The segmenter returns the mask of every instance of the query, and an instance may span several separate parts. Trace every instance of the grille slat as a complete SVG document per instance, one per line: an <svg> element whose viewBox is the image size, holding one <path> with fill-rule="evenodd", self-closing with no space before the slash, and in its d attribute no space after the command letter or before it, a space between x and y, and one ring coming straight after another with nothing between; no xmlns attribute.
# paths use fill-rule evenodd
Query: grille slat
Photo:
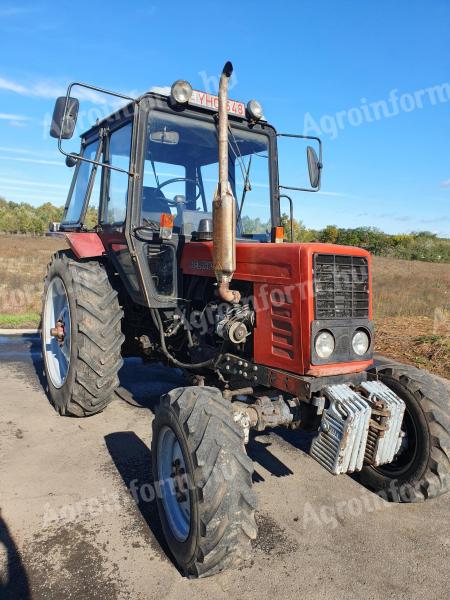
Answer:
<svg viewBox="0 0 450 600"><path fill-rule="evenodd" d="M369 282L368 263L366 257L326 254L314 254L314 261L315 319L349 318L361 318L369 316Z"/></svg>

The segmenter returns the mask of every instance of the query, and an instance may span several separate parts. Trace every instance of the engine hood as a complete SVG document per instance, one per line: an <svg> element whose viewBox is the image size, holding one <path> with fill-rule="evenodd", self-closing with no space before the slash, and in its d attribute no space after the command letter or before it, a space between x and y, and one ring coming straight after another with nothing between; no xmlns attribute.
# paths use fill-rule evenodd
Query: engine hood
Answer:
<svg viewBox="0 0 450 600"><path fill-rule="evenodd" d="M312 365L311 352L312 325L315 320L314 287L314 254L340 255L366 258L370 267L370 253L360 248L317 243L270 243L238 242L236 249L236 270L233 279L253 282L254 303L257 317L254 333L254 360L261 364L277 367L295 373L313 375L329 375L342 374L365 370L373 361L350 361L344 360L331 364ZM181 263L182 274L213 277L212 242L190 242L184 247ZM369 279L369 303L368 320L372 320L371 284Z"/></svg>

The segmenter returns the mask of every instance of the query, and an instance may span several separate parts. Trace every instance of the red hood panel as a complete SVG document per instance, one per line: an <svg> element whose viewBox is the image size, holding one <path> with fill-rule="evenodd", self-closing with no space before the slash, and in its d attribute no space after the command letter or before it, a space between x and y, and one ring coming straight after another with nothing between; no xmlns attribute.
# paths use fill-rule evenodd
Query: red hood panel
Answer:
<svg viewBox="0 0 450 600"><path fill-rule="evenodd" d="M346 373L364 370L372 361L344 363L314 367L310 365L310 342L311 322L314 318L313 267L312 256L316 253L340 254L367 257L370 265L370 254L365 250L359 248L316 243L303 244L238 242L236 250L236 270L233 279L254 282L254 300L257 316L254 334L254 360L258 363L296 373L316 375ZM212 242L190 242L184 247L181 264L182 273L187 274L214 277L212 266ZM372 307L370 306L368 318L372 319Z"/></svg>
<svg viewBox="0 0 450 600"><path fill-rule="evenodd" d="M299 249L299 244L273 244L251 243L238 243L236 250L236 262L237 266L234 279L249 281L278 282L285 282L292 281L296 261L298 265ZM201 275L214 277L212 265L212 242L191 242L185 246L181 263L181 268L184 274Z"/></svg>

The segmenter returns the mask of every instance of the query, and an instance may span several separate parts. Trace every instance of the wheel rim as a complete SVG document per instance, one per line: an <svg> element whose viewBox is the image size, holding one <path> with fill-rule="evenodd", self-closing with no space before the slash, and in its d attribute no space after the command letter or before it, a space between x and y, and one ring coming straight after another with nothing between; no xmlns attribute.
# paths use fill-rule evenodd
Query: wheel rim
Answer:
<svg viewBox="0 0 450 600"><path fill-rule="evenodd" d="M189 536L191 516L191 505L187 475L186 464L180 444L173 430L166 426L160 431L157 448L157 457L158 475L161 497L168 523L175 538L182 543Z"/></svg>
<svg viewBox="0 0 450 600"><path fill-rule="evenodd" d="M406 409L401 429L403 434L401 447L391 463L386 464L376 468L377 471L392 478L401 476L408 472L415 461L417 455L418 437L417 426L410 412Z"/></svg>
<svg viewBox="0 0 450 600"><path fill-rule="evenodd" d="M44 342L44 357L46 365L46 370L51 382L55 388L61 388L64 384L67 378L70 364L71 346L71 324L70 309L67 292L64 283L60 277L54 277L51 281L48 287L45 300L42 329Z"/></svg>

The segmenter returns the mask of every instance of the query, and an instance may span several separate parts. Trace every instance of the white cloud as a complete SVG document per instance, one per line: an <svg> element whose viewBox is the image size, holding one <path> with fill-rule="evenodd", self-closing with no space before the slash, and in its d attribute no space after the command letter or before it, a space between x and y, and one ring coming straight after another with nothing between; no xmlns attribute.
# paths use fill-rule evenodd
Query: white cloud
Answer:
<svg viewBox="0 0 450 600"><path fill-rule="evenodd" d="M315 192L320 195L329 196L340 197L347 196L347 194L339 192L323 191L321 191Z"/></svg>
<svg viewBox="0 0 450 600"><path fill-rule="evenodd" d="M0 146L0 152L11 152L15 153L31 155L35 155L36 153L37 152L27 149L23 148L5 147Z"/></svg>
<svg viewBox="0 0 450 600"><path fill-rule="evenodd" d="M445 215L443 215L436 217L424 218L419 221L422 224L429 224L445 222L450 222L450 217Z"/></svg>
<svg viewBox="0 0 450 600"><path fill-rule="evenodd" d="M0 120L17 121L26 121L30 118L24 115L21 115L9 113L0 113Z"/></svg>
<svg viewBox="0 0 450 600"><path fill-rule="evenodd" d="M62 193L61 195L48 194L44 192L38 192L32 191L26 192L14 192L6 191L3 195L1 187L0 190L0 197L4 197L8 200L22 202L30 202L34 200L40 202L49 202L56 203L56 205L64 205L66 198L66 194Z"/></svg>
<svg viewBox="0 0 450 600"><path fill-rule="evenodd" d="M442 182L441 183L441 187L450 187L450 179L449 179L447 180L446 180Z"/></svg>
<svg viewBox="0 0 450 600"><path fill-rule="evenodd" d="M38 195L50 195L59 197L60 193L56 190L53 189L48 192L44 189L28 190L19 185L13 186L15 185L5 185L0 182L0 191L7 190L12 191L19 192L23 195L31 195L29 194ZM62 190L60 194L63 194Z"/></svg>
<svg viewBox="0 0 450 600"><path fill-rule="evenodd" d="M0 160L21 162L37 164L53 165L60 166L64 166L63 160L62 162L54 161L41 159L27 158L18 157L4 156L0 156Z"/></svg>
<svg viewBox="0 0 450 600"><path fill-rule="evenodd" d="M8 125L15 127L25 127L29 121L29 117L22 115L6 113L0 113L0 120L8 121Z"/></svg>
<svg viewBox="0 0 450 600"><path fill-rule="evenodd" d="M49 80L41 80L25 84L2 77L0 77L0 90L15 93L24 96L55 100L58 96L65 96L67 91L67 85ZM111 110L115 110L119 107L124 105L127 101L112 97L96 91L76 86L73 89L73 95L81 100L85 100L95 104L103 105L110 108ZM137 97L137 93L132 92L124 94L131 97Z"/></svg>
<svg viewBox="0 0 450 600"><path fill-rule="evenodd" d="M20 94L26 94L27 89L23 86L15 82L8 80L4 78L0 77L0 89L14 92Z"/></svg>
<svg viewBox="0 0 450 600"><path fill-rule="evenodd" d="M140 8L137 10L137 14L143 16L150 16L154 15L157 11L157 6L155 5L150 5L144 8Z"/></svg>
<svg viewBox="0 0 450 600"><path fill-rule="evenodd" d="M27 85L1 77L0 78L0 90L9 91L20 95L50 99L54 99L59 96L64 96L67 90L66 86L54 82L43 80L32 83ZM105 97L92 90L90 90L79 88L78 97L97 103L104 104L106 103Z"/></svg>
<svg viewBox="0 0 450 600"><path fill-rule="evenodd" d="M29 6L15 6L11 5L11 6L4 7L0 9L0 18L14 17L20 15L26 14L31 12L35 12L36 8Z"/></svg>
<svg viewBox="0 0 450 600"><path fill-rule="evenodd" d="M154 86L150 88L150 92L158 93L159 94L169 96L171 92L171 90L170 86L163 86L165 87L158 86Z"/></svg>
<svg viewBox="0 0 450 600"><path fill-rule="evenodd" d="M34 158L38 158L37 157L49 159L57 159L61 158L61 154L56 151L44 151L34 149L19 147L4 146L0 146L0 153L10 154L12 153L27 156Z"/></svg>
<svg viewBox="0 0 450 600"><path fill-rule="evenodd" d="M15 179L0 177L0 186L6 185L27 186L37 187L52 188L67 190L67 186L62 184L48 183L40 181L33 181L29 180Z"/></svg>

